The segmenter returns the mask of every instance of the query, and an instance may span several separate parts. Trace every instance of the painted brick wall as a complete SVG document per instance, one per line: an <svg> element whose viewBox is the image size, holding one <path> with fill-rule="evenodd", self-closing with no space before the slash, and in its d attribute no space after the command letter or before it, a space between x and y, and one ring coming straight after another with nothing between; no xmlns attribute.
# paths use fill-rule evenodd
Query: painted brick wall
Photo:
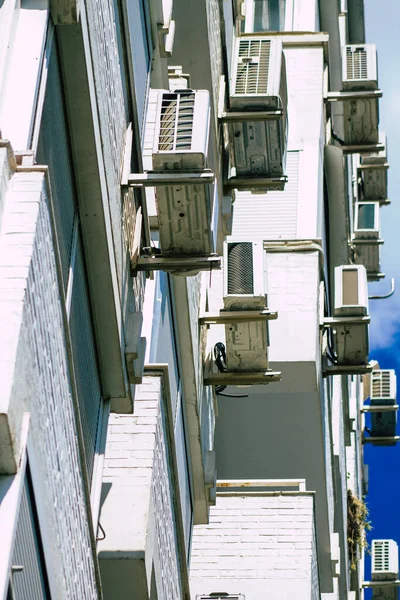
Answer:
<svg viewBox="0 0 400 600"><path fill-rule="evenodd" d="M4 303L2 317L12 323L10 331L19 325L13 321L13 315L21 310L22 318L15 364L13 384L11 390L12 410L20 414L27 410L30 414L29 454L46 560L53 597L61 600L75 598L96 599L97 595L77 447L77 436L73 412L67 355L48 208L46 199L43 173L18 173L11 179L4 216L2 235L2 257L8 257L8 267L1 270L2 298L11 300L8 304ZM5 297L3 292L7 285L9 294Z"/></svg>
<svg viewBox="0 0 400 600"><path fill-rule="evenodd" d="M315 558L315 538L313 526L313 495L275 495L269 494L253 496L217 496L217 505L211 508L209 526L195 526L192 549L190 580L192 599L196 599L196 594L209 594L213 592L226 592L232 594L242 593L247 600L258 600L262 598L279 598L279 600L308 600L317 596L317 591L312 593L312 585L317 586Z"/></svg>
<svg viewBox="0 0 400 600"><path fill-rule="evenodd" d="M301 253L267 253L268 289L268 299L270 310L277 310L280 318L269 323L271 340L270 353L270 361L318 361L319 347L319 257L317 252ZM290 346L286 343L290 338Z"/></svg>
<svg viewBox="0 0 400 600"><path fill-rule="evenodd" d="M171 450L168 446L167 435L167 420L163 402L161 377L144 377L143 384L137 386L134 411L134 415L110 415L103 479L103 485L107 495L103 504L100 520L107 536L98 546L105 596L105 600L113 598L116 591L115 585L121 585L121 597L130 598L133 590L127 588L123 580L111 584L103 565L108 560L112 560L115 552L129 552L133 550L144 552L146 571L147 589L145 593L149 594L152 586L152 572L157 588L158 600L182 599L177 540L175 525L177 517L173 497L171 475ZM120 514L122 519L116 519L115 514ZM122 511L129 506L129 510Z"/></svg>

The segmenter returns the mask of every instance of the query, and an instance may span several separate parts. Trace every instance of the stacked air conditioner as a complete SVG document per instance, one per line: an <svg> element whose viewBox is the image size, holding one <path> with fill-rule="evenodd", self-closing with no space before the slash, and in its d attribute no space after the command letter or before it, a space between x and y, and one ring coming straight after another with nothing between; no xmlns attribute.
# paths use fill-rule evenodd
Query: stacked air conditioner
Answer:
<svg viewBox="0 0 400 600"><path fill-rule="evenodd" d="M353 243L355 247L355 263L364 265L367 271L368 279L373 280L380 278L380 247L381 243L380 236L380 205L378 201L357 201L355 205Z"/></svg>
<svg viewBox="0 0 400 600"><path fill-rule="evenodd" d="M371 406L390 406L396 404L396 376L394 370L374 370L371 374L370 400ZM386 437L395 436L396 430L397 413L395 409L393 411L371 412L371 437Z"/></svg>
<svg viewBox="0 0 400 600"><path fill-rule="evenodd" d="M236 38L233 55L232 75L230 85L229 110L237 113L256 112L282 111L281 116L274 120L255 120L251 118L228 123L230 157L229 178L249 179L249 190L259 179L284 177L287 139L287 97L285 60L280 39L251 35Z"/></svg>
<svg viewBox="0 0 400 600"><path fill-rule="evenodd" d="M385 600L397 600L398 596L398 589L395 585L388 587L387 583L398 581L399 562L398 555L398 545L394 540L384 539L372 540L372 582L378 582L380 581L385 582L385 586L373 588L373 598L381 598Z"/></svg>
<svg viewBox="0 0 400 600"><path fill-rule="evenodd" d="M236 241L229 241L224 243L224 311L261 311L267 308L266 256L262 242ZM226 363L228 371L244 372L253 371L266 371L268 367L268 321L260 321L231 323L225 326L226 350Z"/></svg>
<svg viewBox="0 0 400 600"><path fill-rule="evenodd" d="M344 47L342 56L343 64L343 91L351 92L373 91L378 89L376 46L372 44L360 44L358 45L348 45ZM344 102L344 110L345 144L350 145L364 145L377 144L379 140L378 126L379 122L378 102L376 98L359 98Z"/></svg>
<svg viewBox="0 0 400 600"><path fill-rule="evenodd" d="M206 162L210 119L210 100L208 91L196 91L189 89L171 91L151 90L146 126L143 163L145 169L158 174L176 174L179 181L179 175L191 174L199 175L205 171L207 166ZM160 247L163 255L172 256L199 255L208 255L213 251L212 232L211 234L212 192L211 187L200 182L188 184L159 184L155 189L155 199L158 222ZM151 215L151 191L147 194L148 208Z"/></svg>
<svg viewBox="0 0 400 600"><path fill-rule="evenodd" d="M368 299L367 276L365 267L356 265L348 265L335 267L335 292L334 317L337 321L334 328L335 332L335 352L338 365L355 365L359 366L368 364L369 344L369 337L368 324L363 317L368 317Z"/></svg>
<svg viewBox="0 0 400 600"><path fill-rule="evenodd" d="M386 137L385 133L379 133L379 143L383 145L384 149L380 151L361 156L358 168L361 192L361 197L366 200L375 201L382 203L387 203L388 195L388 179L387 175L389 166L387 162Z"/></svg>

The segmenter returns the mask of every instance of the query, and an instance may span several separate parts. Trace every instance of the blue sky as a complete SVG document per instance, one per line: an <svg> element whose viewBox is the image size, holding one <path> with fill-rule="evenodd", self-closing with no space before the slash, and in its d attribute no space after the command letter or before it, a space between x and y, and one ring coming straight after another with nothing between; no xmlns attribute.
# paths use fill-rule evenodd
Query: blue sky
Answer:
<svg viewBox="0 0 400 600"><path fill-rule="evenodd" d="M379 361L381 368L396 368L398 388L400 392L400 240L400 121L399 117L400 97L400 4L399 0L364 0L366 15L366 42L376 43L378 54L379 86L383 91L383 97L380 101L380 130L387 133L389 172L389 194L392 204L381 209L381 236L385 241L382 250L381 270L386 273L386 279L370 285L370 294L389 292L391 277L395 277L397 288L395 295L388 300L370 301L371 324L370 329L371 357ZM395 539L400 546L400 521L399 517L400 485L399 469L400 461L400 444L393 447L374 447L366 444L364 459L369 466L369 493L366 500L369 508L373 529L368 535L368 540L382 538ZM367 556L365 578L370 579L370 560ZM372 596L369 590L364 597L369 600ZM400 434L399 421L396 434Z"/></svg>

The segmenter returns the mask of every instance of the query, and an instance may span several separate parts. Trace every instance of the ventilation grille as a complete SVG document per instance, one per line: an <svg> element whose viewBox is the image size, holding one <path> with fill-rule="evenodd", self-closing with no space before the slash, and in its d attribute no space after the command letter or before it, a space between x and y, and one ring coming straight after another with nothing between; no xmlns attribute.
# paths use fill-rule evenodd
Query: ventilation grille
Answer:
<svg viewBox="0 0 400 600"><path fill-rule="evenodd" d="M242 39L239 43L237 71L235 89L235 94L239 95L248 94L267 94L268 82L269 65L271 49L271 40L262 40Z"/></svg>
<svg viewBox="0 0 400 600"><path fill-rule="evenodd" d="M228 254L228 294L254 294L253 266L253 244L250 242L229 243Z"/></svg>
<svg viewBox="0 0 400 600"><path fill-rule="evenodd" d="M363 46L359 47L353 48L346 47L346 80L368 80L367 55L367 50Z"/></svg>
<svg viewBox="0 0 400 600"><path fill-rule="evenodd" d="M392 397L391 382L391 371L387 370L387 371L382 370L380 371L372 371L371 394L372 398L386 398L390 399Z"/></svg>
<svg viewBox="0 0 400 600"><path fill-rule="evenodd" d="M380 541L374 540L374 560L373 571L384 572L390 572L390 565L389 558L390 554L389 541L385 540Z"/></svg>
<svg viewBox="0 0 400 600"><path fill-rule="evenodd" d="M195 95L193 92L185 93L169 93L163 94L161 107L160 130L158 148L159 151L191 151L194 114Z"/></svg>

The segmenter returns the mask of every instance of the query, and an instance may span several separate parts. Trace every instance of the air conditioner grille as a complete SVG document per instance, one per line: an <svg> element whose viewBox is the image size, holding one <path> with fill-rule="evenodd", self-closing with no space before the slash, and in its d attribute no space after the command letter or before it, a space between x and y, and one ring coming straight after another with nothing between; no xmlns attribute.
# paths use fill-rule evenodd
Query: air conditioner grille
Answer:
<svg viewBox="0 0 400 600"><path fill-rule="evenodd" d="M346 78L349 80L368 80L367 57L367 50L363 47L352 48L346 47Z"/></svg>
<svg viewBox="0 0 400 600"><path fill-rule="evenodd" d="M160 128L158 150L161 151L184 151L191 150L192 142L195 96L193 92L187 93L173 93L163 94L161 108Z"/></svg>
<svg viewBox="0 0 400 600"><path fill-rule="evenodd" d="M239 44L238 62L235 89L235 94L239 95L248 94L267 94L269 65L271 48L271 40L262 40L242 39Z"/></svg>
<svg viewBox="0 0 400 600"><path fill-rule="evenodd" d="M375 398L391 398L391 375L390 371L376 371L372 373L372 396Z"/></svg>
<svg viewBox="0 0 400 600"><path fill-rule="evenodd" d="M228 254L228 294L254 294L253 268L253 246L251 242L229 243Z"/></svg>
<svg viewBox="0 0 400 600"><path fill-rule="evenodd" d="M374 560L373 571L390 571L389 552L389 545L388 541L374 541Z"/></svg>

